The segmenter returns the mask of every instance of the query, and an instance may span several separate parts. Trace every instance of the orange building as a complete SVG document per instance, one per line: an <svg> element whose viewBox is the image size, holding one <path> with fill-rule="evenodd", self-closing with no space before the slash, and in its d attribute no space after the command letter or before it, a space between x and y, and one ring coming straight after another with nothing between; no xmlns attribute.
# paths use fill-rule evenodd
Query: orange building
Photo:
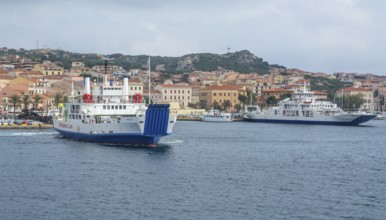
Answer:
<svg viewBox="0 0 386 220"><path fill-rule="evenodd" d="M235 110L235 106L236 104L240 104L239 99L238 101L239 94L245 95L247 91L243 89L243 86L234 86L228 85L224 86L220 86L214 85L216 86L211 86L203 88L199 90L199 97L200 103L205 103L207 109L211 109L213 106L214 101L215 101L221 105L226 101L230 101L231 105L230 110L233 111Z"/></svg>

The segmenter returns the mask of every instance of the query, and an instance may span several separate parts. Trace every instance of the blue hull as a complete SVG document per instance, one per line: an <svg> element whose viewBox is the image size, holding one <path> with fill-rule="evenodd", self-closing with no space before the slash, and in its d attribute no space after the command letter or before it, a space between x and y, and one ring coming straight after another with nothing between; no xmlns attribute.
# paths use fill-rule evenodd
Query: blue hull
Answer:
<svg viewBox="0 0 386 220"><path fill-rule="evenodd" d="M316 121L296 120L289 120L261 119L246 119L244 120L252 122L271 123L275 123L294 124L300 124L319 125L331 125L356 126L362 123L364 123L376 117L375 115L363 115L350 122L338 121Z"/></svg>
<svg viewBox="0 0 386 220"><path fill-rule="evenodd" d="M63 137L80 141L109 144L126 145L150 146L155 145L158 143L162 136L156 136L140 134L87 134L74 132L70 132L57 129L57 130Z"/></svg>

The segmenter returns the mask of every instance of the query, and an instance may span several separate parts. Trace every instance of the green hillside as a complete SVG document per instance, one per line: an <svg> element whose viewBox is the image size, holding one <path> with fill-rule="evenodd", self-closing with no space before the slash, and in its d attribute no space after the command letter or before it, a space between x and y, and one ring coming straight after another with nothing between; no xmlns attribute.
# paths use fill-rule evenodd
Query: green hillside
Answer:
<svg viewBox="0 0 386 220"><path fill-rule="evenodd" d="M259 74L267 74L269 69L273 67L282 68L286 68L278 65L272 65L246 50L237 52L224 54L214 54L208 53L190 54L179 57L171 57L151 56L151 67L153 70L157 66L161 67L161 71L173 74L177 73L197 71L215 71L221 69L232 70L243 73L248 73L255 72ZM144 69L148 60L148 56L144 55L135 55L137 56L119 54L103 55L88 53L76 53L60 50L22 50L8 49L8 51L0 51L0 56L7 55L18 55L34 60L32 61L41 62L44 60L49 60L58 64L67 69L71 69L71 62L78 61L84 62L86 66L91 67L95 65L103 65L104 63L103 57L111 59L109 60L109 64L122 66L125 70L136 68Z"/></svg>

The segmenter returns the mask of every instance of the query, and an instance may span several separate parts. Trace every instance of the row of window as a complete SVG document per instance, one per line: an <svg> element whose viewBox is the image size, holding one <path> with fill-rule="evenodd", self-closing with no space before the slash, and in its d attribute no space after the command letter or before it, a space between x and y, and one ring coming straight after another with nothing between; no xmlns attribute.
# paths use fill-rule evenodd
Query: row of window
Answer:
<svg viewBox="0 0 386 220"><path fill-rule="evenodd" d="M296 117L300 116L299 115L299 111L295 110L283 110L283 116ZM306 117L314 117L314 115L312 111L302 111L303 116ZM275 109L275 114L277 114L280 112L276 110Z"/></svg>
<svg viewBox="0 0 386 220"><path fill-rule="evenodd" d="M179 100L181 99L180 95L179 97L178 95L178 99L177 98L177 96L174 96L174 101L175 100ZM170 100L172 100L173 98L173 96L170 96ZM164 96L164 99L167 100L167 96ZM185 96L183 96L182 95L182 99L185 99ZM189 100L190 98L188 95L187 99Z"/></svg>
<svg viewBox="0 0 386 220"><path fill-rule="evenodd" d="M228 96L226 95L231 96L232 93L227 92L229 93L223 92L225 93L218 93L218 96ZM201 91L200 96L207 96L212 93L202 92ZM234 92L233 91L233 96L237 96L238 94ZM217 96L217 93L213 93L213 96Z"/></svg>
<svg viewBox="0 0 386 220"><path fill-rule="evenodd" d="M174 93L177 94L177 91L179 95L181 92L182 91L182 94L184 94L184 90L179 90L174 90ZM169 90L169 91L172 95L173 91L173 90ZM190 94L190 90L187 90L187 94ZM167 92L167 90L164 90L165 95Z"/></svg>
<svg viewBox="0 0 386 220"><path fill-rule="evenodd" d="M45 75L48 75L50 73L47 71L46 70ZM51 75L55 75L55 72L53 71L52 70ZM58 72L57 71L57 75L60 75L62 73Z"/></svg>
<svg viewBox="0 0 386 220"><path fill-rule="evenodd" d="M69 117L71 119L82 119L82 116L77 114L70 114Z"/></svg>
<svg viewBox="0 0 386 220"><path fill-rule="evenodd" d="M222 103L224 101L225 102L226 101L230 101L232 100L224 99L225 100L220 99L219 102L220 103ZM233 103L236 103L236 100L234 100Z"/></svg>
<svg viewBox="0 0 386 220"><path fill-rule="evenodd" d="M226 93L222 94L224 93L219 93L219 96L226 96L227 94ZM213 93L213 96L217 96L217 93ZM231 93L228 93L228 96L231 96ZM236 96L236 93L233 93L233 96Z"/></svg>
<svg viewBox="0 0 386 220"><path fill-rule="evenodd" d="M103 110L111 110L109 109L113 110L116 109L114 110L119 110L117 109L121 110L123 109L124 110L126 109L126 105L103 105Z"/></svg>
<svg viewBox="0 0 386 220"><path fill-rule="evenodd" d="M107 88L103 88L103 90L122 90L122 88L120 87L109 87ZM137 87L130 87L131 90L137 90ZM138 90L141 90L141 87L138 87Z"/></svg>
<svg viewBox="0 0 386 220"><path fill-rule="evenodd" d="M122 90L122 88L118 87L111 87L107 88L103 88L103 90Z"/></svg>

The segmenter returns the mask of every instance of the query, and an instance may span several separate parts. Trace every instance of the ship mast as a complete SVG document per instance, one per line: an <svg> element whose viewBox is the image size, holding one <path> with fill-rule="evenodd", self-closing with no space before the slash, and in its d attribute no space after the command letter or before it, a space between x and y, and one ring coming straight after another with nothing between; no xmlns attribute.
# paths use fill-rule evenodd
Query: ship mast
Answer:
<svg viewBox="0 0 386 220"><path fill-rule="evenodd" d="M108 69L107 64L107 59L105 59L104 62L105 74L104 79L105 77L104 82L105 80L105 86L109 86L108 85L107 79L108 81L107 72L107 67Z"/></svg>
<svg viewBox="0 0 386 220"><path fill-rule="evenodd" d="M74 103L75 96L74 98L75 95L74 94L74 83L72 79L71 84L71 102Z"/></svg>
<svg viewBox="0 0 386 220"><path fill-rule="evenodd" d="M148 70L149 78L148 85L149 83L148 88L149 103L147 104L151 104L151 77L150 62L150 57L148 57Z"/></svg>

